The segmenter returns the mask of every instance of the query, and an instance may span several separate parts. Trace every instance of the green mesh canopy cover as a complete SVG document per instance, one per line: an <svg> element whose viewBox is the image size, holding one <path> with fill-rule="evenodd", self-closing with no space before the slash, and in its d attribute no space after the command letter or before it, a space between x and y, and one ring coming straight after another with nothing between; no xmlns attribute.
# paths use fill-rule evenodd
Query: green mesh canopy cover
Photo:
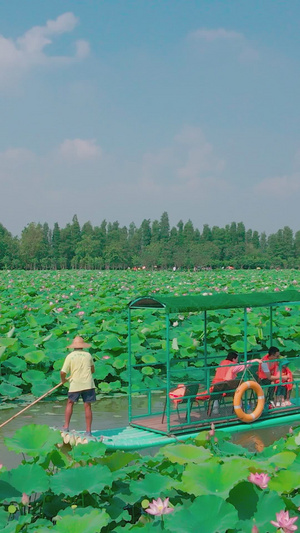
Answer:
<svg viewBox="0 0 300 533"><path fill-rule="evenodd" d="M282 292L272 293L256 292L237 294L227 294L199 295L176 296L164 295L147 296L141 297L134 300L129 303L129 309L149 308L158 309L164 309L169 313L206 311L220 309L232 308L263 307L272 306L278 304L291 303L296 302L300 304L300 292L295 290L280 291Z"/></svg>

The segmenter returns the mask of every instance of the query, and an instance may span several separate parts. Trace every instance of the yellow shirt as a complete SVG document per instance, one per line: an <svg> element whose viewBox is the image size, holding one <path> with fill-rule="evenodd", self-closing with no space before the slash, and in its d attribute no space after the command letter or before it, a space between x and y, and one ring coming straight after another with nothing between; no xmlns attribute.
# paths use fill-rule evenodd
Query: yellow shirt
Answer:
<svg viewBox="0 0 300 533"><path fill-rule="evenodd" d="M66 358L61 371L67 374L70 374L69 387L69 392L76 392L90 389L95 388L95 384L92 375L91 368L94 364L92 357L89 352L84 351L80 350L73 350Z"/></svg>

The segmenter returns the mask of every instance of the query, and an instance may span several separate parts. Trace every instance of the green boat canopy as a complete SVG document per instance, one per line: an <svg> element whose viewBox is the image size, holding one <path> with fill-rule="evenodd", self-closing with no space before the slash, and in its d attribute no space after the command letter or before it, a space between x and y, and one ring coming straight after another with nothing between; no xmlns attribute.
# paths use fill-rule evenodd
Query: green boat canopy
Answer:
<svg viewBox="0 0 300 533"><path fill-rule="evenodd" d="M194 295L180 296L160 295L156 294L155 298L151 296L146 296L135 299L128 304L129 309L149 308L156 309L165 309L167 313L188 312L194 312L233 308L260 307L266 307L273 306L280 304L296 303L300 304L300 292L295 290L288 290L274 293L255 292L236 294L230 294L226 293L209 295Z"/></svg>

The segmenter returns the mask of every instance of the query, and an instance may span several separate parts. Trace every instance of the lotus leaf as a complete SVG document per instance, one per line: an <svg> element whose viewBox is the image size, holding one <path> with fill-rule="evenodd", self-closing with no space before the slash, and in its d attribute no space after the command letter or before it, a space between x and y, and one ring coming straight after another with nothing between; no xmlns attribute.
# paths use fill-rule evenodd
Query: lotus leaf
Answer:
<svg viewBox="0 0 300 533"><path fill-rule="evenodd" d="M13 371L17 373L19 372L23 372L27 369L27 365L25 361L22 359L18 357L13 356L6 360L3 366L10 368Z"/></svg>
<svg viewBox="0 0 300 533"><path fill-rule="evenodd" d="M111 389L112 390L116 391L119 390L120 386L121 386L121 382L118 380L114 381L113 381L110 383Z"/></svg>
<svg viewBox="0 0 300 533"><path fill-rule="evenodd" d="M34 464L27 464L23 465L20 465L15 469L10 470L3 473L0 478L2 482L6 482L13 486L16 490L29 495L33 493L46 492L49 487L49 478L46 473L40 465Z"/></svg>
<svg viewBox="0 0 300 533"><path fill-rule="evenodd" d="M44 519L37 519L33 524L29 524L27 527L27 531L29 532L38 533L49 533L49 530L53 528L53 524L51 521Z"/></svg>
<svg viewBox="0 0 300 533"><path fill-rule="evenodd" d="M165 446L162 450L163 455L167 457L172 463L184 464L192 462L197 464L201 463L201 464L211 457L211 451L202 447L195 447L194 445L184 444L178 444L174 445L169 445Z"/></svg>
<svg viewBox="0 0 300 533"><path fill-rule="evenodd" d="M36 370L28 370L22 374L22 376L25 382L30 383L32 383L36 381L40 381L44 380L45 376L43 372Z"/></svg>
<svg viewBox="0 0 300 533"><path fill-rule="evenodd" d="M147 364L154 364L158 362L155 356L150 354L147 354L142 356L142 361Z"/></svg>
<svg viewBox="0 0 300 533"><path fill-rule="evenodd" d="M21 388L15 386L8 383L3 382L0 386L0 394L5 397L12 399L19 397L22 393L23 392Z"/></svg>
<svg viewBox="0 0 300 533"><path fill-rule="evenodd" d="M297 487L299 486L299 471L282 470L277 473L276 477L272 478L269 483L269 489L276 491L280 494L283 492L289 493L293 491Z"/></svg>
<svg viewBox="0 0 300 533"><path fill-rule="evenodd" d="M62 533L97 533L109 523L110 517L104 510L94 509L88 507L83 509L77 508L75 512L69 510L68 514L63 514L59 513L56 525L52 530Z"/></svg>
<svg viewBox="0 0 300 533"><path fill-rule="evenodd" d="M127 354L124 354L114 359L113 366L114 368L119 369L124 368L127 364Z"/></svg>
<svg viewBox="0 0 300 533"><path fill-rule="evenodd" d="M26 317L26 320L31 329L37 328L38 327L38 323L36 319L33 315L28 314Z"/></svg>
<svg viewBox="0 0 300 533"><path fill-rule="evenodd" d="M108 375L112 373L112 369L110 365L104 364L104 363L99 361L95 361L95 372L93 376L96 379L102 380L106 378Z"/></svg>
<svg viewBox="0 0 300 533"><path fill-rule="evenodd" d="M111 518L111 519L120 521L121 520L127 521L128 523L131 519L131 516L126 508L125 510L124 507L124 501L118 497L116 496L111 499L108 509L107 507L107 512L108 512Z"/></svg>
<svg viewBox="0 0 300 533"><path fill-rule="evenodd" d="M255 513L257 508L257 503L259 499L259 492L254 484L248 481L242 481L232 488L232 489L227 500L230 503L237 509L240 520L247 520L251 518ZM247 502L247 505L244 503Z"/></svg>
<svg viewBox="0 0 300 533"><path fill-rule="evenodd" d="M276 453L266 461L266 464L268 464L273 467L275 467L279 469L284 468L288 468L292 465L296 458L297 457L295 453L287 451L284 451L280 453Z"/></svg>
<svg viewBox="0 0 300 533"><path fill-rule="evenodd" d="M51 430L48 426L31 424L23 427L17 430L13 437L5 437L5 443L9 450L13 450L17 453L24 453L30 456L36 457L37 456L43 456L51 451L53 446L61 442L61 437L60 432Z"/></svg>
<svg viewBox="0 0 300 533"><path fill-rule="evenodd" d="M134 453L126 452L119 450L109 455L102 458L101 463L106 465L113 472L121 469L125 466L129 464L131 462L138 459L140 457L138 453Z"/></svg>
<svg viewBox="0 0 300 533"><path fill-rule="evenodd" d="M106 446L100 442L91 441L84 445L79 445L73 448L71 453L73 460L77 462L82 461L87 461L92 458L98 458L105 454Z"/></svg>
<svg viewBox="0 0 300 533"><path fill-rule="evenodd" d="M179 508L175 507L175 512L165 516L165 525L174 533L181 533L186 530L188 524L189 531L199 531L207 533L224 533L228 528L232 528L237 523L237 512L235 508L218 496L206 495L196 498L190 506L185 505Z"/></svg>
<svg viewBox="0 0 300 533"><path fill-rule="evenodd" d="M122 344L115 335L107 335L106 338L101 347L102 351L118 351L122 350Z"/></svg>
<svg viewBox="0 0 300 533"><path fill-rule="evenodd" d="M15 345L17 341L17 339L15 338L11 338L8 336L6 337L0 337L0 346L3 347L10 347Z"/></svg>
<svg viewBox="0 0 300 533"><path fill-rule="evenodd" d="M142 374L147 375L152 375L154 372L153 368L148 366L146 366L142 368Z"/></svg>
<svg viewBox="0 0 300 533"><path fill-rule="evenodd" d="M170 477L164 476L158 473L147 473L147 475L142 479L136 481L134 480L130 482L130 492L138 499L142 497L154 498L159 497L163 493L167 494L169 489L171 489L173 485L173 481Z"/></svg>
<svg viewBox="0 0 300 533"><path fill-rule="evenodd" d="M212 459L212 460L201 465L188 464L182 476L182 481L179 483L174 483L174 487L180 490L184 490L197 496L209 494L217 495L226 499L232 487L240 481L246 479L249 474L248 465L248 460L241 458L238 460L232 460L228 463L220 464Z"/></svg>
<svg viewBox="0 0 300 533"><path fill-rule="evenodd" d="M244 342L243 340L239 340L231 344L231 349L237 352L243 353L244 351ZM250 351L250 345L247 339L247 351Z"/></svg>
<svg viewBox="0 0 300 533"><path fill-rule="evenodd" d="M282 500L276 492L261 491L257 490L258 494L258 498L257 509L252 519L246 520L242 520L235 525L241 528L242 533L251 533L254 524L258 527L258 531L270 531L270 520L276 520L276 514L282 508L283 502Z"/></svg>
<svg viewBox="0 0 300 533"><path fill-rule="evenodd" d="M223 328L223 331L224 335L233 336L233 337L237 336L241 336L243 334L243 330L240 328L236 326L225 325Z"/></svg>
<svg viewBox="0 0 300 533"><path fill-rule="evenodd" d="M19 530L20 532L22 527L23 526L19 525L18 521L14 520L13 520L7 524L1 531L1 533L19 533Z"/></svg>
<svg viewBox="0 0 300 533"><path fill-rule="evenodd" d="M22 385L23 381L21 378L13 374L9 374L7 377L6 381L13 385L18 386Z"/></svg>
<svg viewBox="0 0 300 533"><path fill-rule="evenodd" d="M16 499L14 498L22 497L22 493L8 482L2 479L3 473L0 477L0 500L3 501L10 501Z"/></svg>
<svg viewBox="0 0 300 533"><path fill-rule="evenodd" d="M105 382L102 382L98 384L98 389L105 394L109 393L112 389L111 385L110 384Z"/></svg>
<svg viewBox="0 0 300 533"><path fill-rule="evenodd" d="M52 477L50 481L50 486L53 493L57 495L61 494L65 494L72 497L82 493L83 492L96 493L100 493L106 485L111 485L112 479L112 475L110 471L106 466L100 465L93 465L92 467L84 466L79 469L77 468L73 468L59 472Z"/></svg>
<svg viewBox="0 0 300 533"><path fill-rule="evenodd" d="M2 528L7 524L9 515L8 515L7 511L3 508L1 508L0 511L0 527L2 532ZM0 490L2 493L1 486L1 481L0 484ZM0 496L0 500L2 500L1 495Z"/></svg>
<svg viewBox="0 0 300 533"><path fill-rule="evenodd" d="M52 382L50 382L44 379L44 381L38 381L34 383L33 384L31 390L32 394L37 398L41 396L47 392L52 388Z"/></svg>
<svg viewBox="0 0 300 533"><path fill-rule="evenodd" d="M32 351L26 352L22 355L24 355L26 361L31 363L36 364L40 363L44 358L45 360L45 354L43 351L39 350L34 350Z"/></svg>

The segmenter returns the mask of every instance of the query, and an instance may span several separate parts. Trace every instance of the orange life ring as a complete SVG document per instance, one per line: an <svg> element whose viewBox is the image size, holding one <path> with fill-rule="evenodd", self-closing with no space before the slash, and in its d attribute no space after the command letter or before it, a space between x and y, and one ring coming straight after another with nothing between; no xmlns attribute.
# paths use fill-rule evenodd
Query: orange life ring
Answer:
<svg viewBox="0 0 300 533"><path fill-rule="evenodd" d="M238 418L242 421L248 423L252 422L260 417L262 413L264 408L265 400L264 393L262 388L257 382L253 381L246 381L241 384L237 389L234 396L233 402L234 410ZM257 394L257 404L255 410L251 413L245 413L242 408L242 398L246 390L251 389Z"/></svg>

